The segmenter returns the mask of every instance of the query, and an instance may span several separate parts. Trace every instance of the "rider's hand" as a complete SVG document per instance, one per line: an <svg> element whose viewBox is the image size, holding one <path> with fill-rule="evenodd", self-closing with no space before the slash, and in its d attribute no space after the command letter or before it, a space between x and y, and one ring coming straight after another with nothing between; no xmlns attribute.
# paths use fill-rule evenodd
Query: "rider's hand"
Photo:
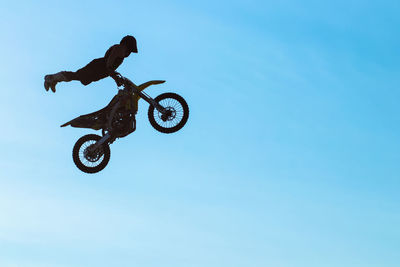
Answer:
<svg viewBox="0 0 400 267"><path fill-rule="evenodd" d="M116 83L119 88L122 84L123 86L123 80L122 75L117 72L113 71L112 75L111 73L110 76L111 77L112 77Z"/></svg>
<svg viewBox="0 0 400 267"><path fill-rule="evenodd" d="M115 79L116 82L118 87L122 86L123 84L123 80L122 79L118 77L119 78Z"/></svg>

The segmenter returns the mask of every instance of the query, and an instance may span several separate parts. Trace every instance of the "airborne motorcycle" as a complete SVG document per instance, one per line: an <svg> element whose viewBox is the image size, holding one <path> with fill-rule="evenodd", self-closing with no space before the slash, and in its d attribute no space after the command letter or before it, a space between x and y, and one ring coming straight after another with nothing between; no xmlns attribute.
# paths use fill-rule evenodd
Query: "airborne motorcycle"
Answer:
<svg viewBox="0 0 400 267"><path fill-rule="evenodd" d="M144 83L138 86L127 78L118 74L118 82L122 87L106 107L98 111L88 114L80 116L62 125L64 127L69 125L80 128L88 128L102 131L102 136L91 134L86 135L80 138L75 144L73 150L73 160L76 166L82 171L88 173L95 173L100 171L105 168L109 161L110 157L110 145L118 138L125 137L134 131L136 127L135 115L137 111L137 104L140 97L150 104L148 111L148 118L152 126L157 130L163 133L173 133L181 129L187 122L189 115L189 108L185 100L177 94L171 92L162 94L153 99L142 90L152 85L163 83L166 81L155 80Z"/></svg>

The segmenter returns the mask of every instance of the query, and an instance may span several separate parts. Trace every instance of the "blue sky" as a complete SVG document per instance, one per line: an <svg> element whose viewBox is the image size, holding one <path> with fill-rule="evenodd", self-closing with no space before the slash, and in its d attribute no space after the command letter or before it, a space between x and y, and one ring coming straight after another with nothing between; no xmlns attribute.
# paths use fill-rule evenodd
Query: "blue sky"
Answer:
<svg viewBox="0 0 400 267"><path fill-rule="evenodd" d="M400 261L399 156L400 147L399 90L399 2L395 1L203 1L150 1L18 1L2 3L0 11L1 49L2 53L0 103L2 118L0 169L0 266L272 266L276 267L327 266L398 266ZM149 88L146 92L155 97L162 92L173 91L183 96L189 104L191 113L187 125L179 132L169 135L159 133L152 128L147 118L148 103L140 102L137 132L112 144L110 164L98 175L85 175L74 166L71 155L73 145L79 137L93 130L58 127L63 123L79 115L92 112L105 106L116 92L113 80L105 79L85 87L78 82L60 83L55 94L44 92L43 75L64 70L76 70L95 58L103 56L108 47L118 42L126 33L137 37L139 53L125 60L119 71L137 83L164 78L167 83Z"/></svg>

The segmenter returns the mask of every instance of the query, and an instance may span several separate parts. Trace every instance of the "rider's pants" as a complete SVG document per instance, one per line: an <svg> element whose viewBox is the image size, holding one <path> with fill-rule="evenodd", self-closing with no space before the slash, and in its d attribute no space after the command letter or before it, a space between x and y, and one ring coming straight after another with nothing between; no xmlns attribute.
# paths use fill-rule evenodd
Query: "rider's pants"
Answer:
<svg viewBox="0 0 400 267"><path fill-rule="evenodd" d="M92 61L84 67L80 69L75 72L67 71L62 72L62 73L69 81L74 80L76 80L80 81L83 85L87 85L91 83L92 82L97 81L104 78L109 76L109 74L106 68L105 58L99 58Z"/></svg>

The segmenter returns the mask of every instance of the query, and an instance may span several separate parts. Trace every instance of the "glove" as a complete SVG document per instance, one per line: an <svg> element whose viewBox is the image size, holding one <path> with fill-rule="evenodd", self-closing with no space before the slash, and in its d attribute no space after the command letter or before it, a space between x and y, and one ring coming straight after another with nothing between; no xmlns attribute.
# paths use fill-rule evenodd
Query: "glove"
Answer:
<svg viewBox="0 0 400 267"><path fill-rule="evenodd" d="M113 78L117 85L119 87L124 84L124 80L121 74L120 74L116 72L114 72L114 73L110 75Z"/></svg>

